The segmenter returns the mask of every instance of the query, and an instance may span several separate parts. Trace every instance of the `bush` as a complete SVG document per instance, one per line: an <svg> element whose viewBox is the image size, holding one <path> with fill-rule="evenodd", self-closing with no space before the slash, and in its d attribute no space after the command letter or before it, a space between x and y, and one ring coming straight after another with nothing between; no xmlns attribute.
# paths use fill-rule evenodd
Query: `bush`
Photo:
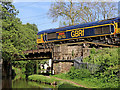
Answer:
<svg viewBox="0 0 120 90"><path fill-rule="evenodd" d="M72 79L76 79L74 78L78 79L82 79L90 77L90 73L91 74L89 70L85 69L75 69L73 66L67 74L67 76L68 76Z"/></svg>
<svg viewBox="0 0 120 90"><path fill-rule="evenodd" d="M96 82L100 81L101 82L103 86L101 87L117 87L117 83L119 82L118 74L119 76L119 63L118 65L119 56L118 51L119 53L120 48L106 48L98 50L95 51L94 47L92 50L91 48L90 56L85 58L84 58L83 62L86 62L94 64L99 65L99 69L96 71L92 77L93 77L93 80L97 78L98 81ZM103 84L104 83L106 84Z"/></svg>

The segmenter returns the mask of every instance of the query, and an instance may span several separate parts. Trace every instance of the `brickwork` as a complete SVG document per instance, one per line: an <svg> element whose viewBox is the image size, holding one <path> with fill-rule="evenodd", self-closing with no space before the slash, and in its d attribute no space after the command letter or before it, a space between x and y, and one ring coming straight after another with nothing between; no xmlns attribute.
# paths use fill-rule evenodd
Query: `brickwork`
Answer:
<svg viewBox="0 0 120 90"><path fill-rule="evenodd" d="M64 73L68 72L73 64L72 62L60 62L56 63L53 63L53 66L54 74Z"/></svg>
<svg viewBox="0 0 120 90"><path fill-rule="evenodd" d="M60 46L56 46L54 47L54 51L53 55L54 59L59 60L70 60L74 59L74 58L82 55L82 49L83 51L82 46L72 46L62 45Z"/></svg>

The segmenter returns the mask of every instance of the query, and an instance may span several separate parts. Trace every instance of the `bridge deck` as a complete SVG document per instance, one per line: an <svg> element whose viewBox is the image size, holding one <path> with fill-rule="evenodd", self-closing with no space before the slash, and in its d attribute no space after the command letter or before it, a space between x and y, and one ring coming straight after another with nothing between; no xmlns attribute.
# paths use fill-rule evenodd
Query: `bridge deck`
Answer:
<svg viewBox="0 0 120 90"><path fill-rule="evenodd" d="M34 55L34 53L47 52L52 52L52 49L50 48L44 48L46 49L41 49L31 50L23 51L24 54L29 53L33 53Z"/></svg>

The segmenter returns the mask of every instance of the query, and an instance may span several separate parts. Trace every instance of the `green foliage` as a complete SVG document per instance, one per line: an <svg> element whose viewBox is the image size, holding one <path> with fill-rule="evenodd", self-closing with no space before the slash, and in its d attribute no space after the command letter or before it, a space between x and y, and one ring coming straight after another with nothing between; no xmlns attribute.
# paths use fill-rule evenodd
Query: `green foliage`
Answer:
<svg viewBox="0 0 120 90"><path fill-rule="evenodd" d="M27 76L34 74L34 68L35 64L34 61L28 61L28 63L27 63L25 68L26 70L26 72L25 72Z"/></svg>
<svg viewBox="0 0 120 90"><path fill-rule="evenodd" d="M120 49L116 48L110 48L112 49L108 48L104 48L104 49L97 50L93 49L91 51L90 56L85 58L83 61L86 62L95 64L99 65L99 69L93 74L93 80L95 79L100 80L101 83L108 83L107 86L105 85L102 86L105 87L111 87L112 83L114 82L114 83L113 87L117 87L118 84L117 84L119 81L118 76L119 72L119 68L117 67L119 67L118 60L119 56L118 58L118 50Z"/></svg>
<svg viewBox="0 0 120 90"><path fill-rule="evenodd" d="M28 76L32 74L34 74L34 72L36 69L35 64L36 66L36 62L34 61L13 61L13 66L19 70L20 70L21 73L27 75ZM17 74L17 69L16 72Z"/></svg>
<svg viewBox="0 0 120 90"><path fill-rule="evenodd" d="M12 65L17 68L25 68L27 63L29 62L27 61L13 61Z"/></svg>
<svg viewBox="0 0 120 90"><path fill-rule="evenodd" d="M11 68L15 71L16 77L15 75L14 81L21 78L24 79L25 79L26 75L25 74L25 68L22 68L22 70L18 68L14 67ZM23 71L23 69L24 69L24 70Z"/></svg>
<svg viewBox="0 0 120 90"><path fill-rule="evenodd" d="M82 79L90 77L90 71L86 69L75 69L73 66L67 74L67 76L71 78L72 79L76 79L74 78L81 79Z"/></svg>
<svg viewBox="0 0 120 90"><path fill-rule="evenodd" d="M28 24L22 24L22 23L18 17L17 19L16 15L18 14L18 12L15 8L13 4L12 6L12 3L8 2L4 2L1 4L2 8L2 56L3 60L10 60L10 61L15 59L16 56L14 55L20 56L18 55L23 55L22 52L22 51L27 50L33 49L36 45L36 40L37 36L36 34L38 30L36 25L35 24L31 24L27 23Z"/></svg>

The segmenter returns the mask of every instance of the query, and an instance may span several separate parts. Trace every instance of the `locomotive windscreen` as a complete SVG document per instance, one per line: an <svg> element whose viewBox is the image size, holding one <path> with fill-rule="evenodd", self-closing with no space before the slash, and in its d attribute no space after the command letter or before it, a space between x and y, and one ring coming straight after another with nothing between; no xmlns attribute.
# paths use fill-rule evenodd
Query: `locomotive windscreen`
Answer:
<svg viewBox="0 0 120 90"><path fill-rule="evenodd" d="M48 33L47 36L48 41L49 40L56 39L56 33Z"/></svg>

